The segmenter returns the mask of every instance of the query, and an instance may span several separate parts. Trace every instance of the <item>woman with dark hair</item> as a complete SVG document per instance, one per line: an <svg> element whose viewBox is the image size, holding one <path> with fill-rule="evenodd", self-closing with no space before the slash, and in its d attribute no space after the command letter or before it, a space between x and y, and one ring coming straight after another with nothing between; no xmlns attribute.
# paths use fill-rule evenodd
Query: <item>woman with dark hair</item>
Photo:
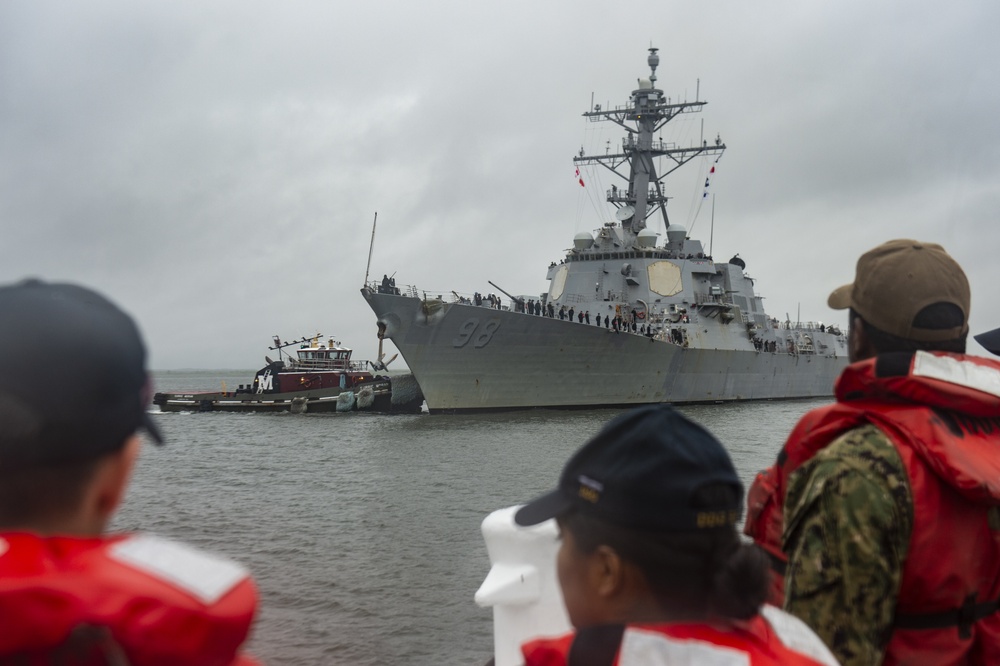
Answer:
<svg viewBox="0 0 1000 666"><path fill-rule="evenodd" d="M805 624L776 608L764 605L768 583L768 564L762 551L742 540L734 527L742 511L743 488L725 448L709 433L666 405L635 409L613 420L567 462L556 490L520 508L514 520L525 527L555 518L562 538L556 566L566 609L576 632L559 638L531 641L522 647L526 666L546 666L672 664L837 664L833 656Z"/></svg>

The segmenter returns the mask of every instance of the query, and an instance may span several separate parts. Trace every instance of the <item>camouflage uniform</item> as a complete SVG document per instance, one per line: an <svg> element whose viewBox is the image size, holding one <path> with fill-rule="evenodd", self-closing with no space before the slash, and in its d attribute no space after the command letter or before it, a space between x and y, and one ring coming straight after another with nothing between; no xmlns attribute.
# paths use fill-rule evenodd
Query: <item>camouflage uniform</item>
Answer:
<svg viewBox="0 0 1000 666"><path fill-rule="evenodd" d="M785 588L785 608L815 630L844 665L881 663L884 649L890 637L903 568L913 526L914 505L906 469L892 442L876 426L867 425L844 433L790 475L785 503L783 547L789 558Z"/></svg>

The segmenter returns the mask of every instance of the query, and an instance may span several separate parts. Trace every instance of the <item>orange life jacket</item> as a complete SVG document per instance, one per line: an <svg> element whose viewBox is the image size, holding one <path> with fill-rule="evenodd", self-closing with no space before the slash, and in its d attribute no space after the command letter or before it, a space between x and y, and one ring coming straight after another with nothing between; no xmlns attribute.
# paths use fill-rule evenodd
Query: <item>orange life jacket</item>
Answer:
<svg viewBox="0 0 1000 666"><path fill-rule="evenodd" d="M558 638L534 640L521 647L526 666L642 666L650 663L709 664L716 666L801 666L836 665L837 661L818 637L799 620L774 607L766 606L751 620L723 627L706 624L657 624L611 625L588 628Z"/></svg>
<svg viewBox="0 0 1000 666"><path fill-rule="evenodd" d="M42 537L28 532L0 533L0 662L16 659L25 664L107 664L122 656L130 666L181 664L197 666L225 666L256 663L250 657L238 653L248 635L255 612L258 592L245 570L237 564L166 539L142 534L102 538Z"/></svg>
<svg viewBox="0 0 1000 666"><path fill-rule="evenodd" d="M797 424L772 467L760 473L749 491L745 532L770 554L774 571L770 603L784 603L783 576L786 557L781 548L784 500L789 475L840 435L864 424L874 424L892 441L906 469L913 499L915 522L904 565L893 633L887 646L884 663L986 664L1000 656L1000 531L990 528L990 515L1000 503L1000 362L980 357L941 353L918 352L886 354L850 365L836 381L837 404L811 411Z"/></svg>

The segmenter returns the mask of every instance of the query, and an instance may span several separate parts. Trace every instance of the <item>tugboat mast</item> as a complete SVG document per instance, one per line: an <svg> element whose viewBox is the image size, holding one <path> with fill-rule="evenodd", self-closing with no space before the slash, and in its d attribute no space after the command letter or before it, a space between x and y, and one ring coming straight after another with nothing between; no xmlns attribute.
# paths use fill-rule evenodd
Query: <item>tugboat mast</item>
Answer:
<svg viewBox="0 0 1000 666"><path fill-rule="evenodd" d="M699 101L671 104L655 86L658 61L657 48L650 48L647 62L651 70L650 77L638 80L638 88L633 91L629 105L603 111L598 104L582 115L593 121L610 120L626 130L621 153L601 155L585 155L583 149L573 160L576 165L600 164L628 182L626 191L613 186L607 195L607 201L618 209L616 216L622 222L622 229L633 236L646 227L646 221L659 210L662 214L665 225L669 226L666 208L667 197L663 191L662 182L665 177L695 157L701 155L721 155L726 147L718 136L712 146L703 140L702 145L686 148L677 148L663 142L653 140L654 133L679 114L699 112L706 102ZM666 157L674 162L663 174L657 174L654 158ZM626 164L630 165L628 177L620 169Z"/></svg>

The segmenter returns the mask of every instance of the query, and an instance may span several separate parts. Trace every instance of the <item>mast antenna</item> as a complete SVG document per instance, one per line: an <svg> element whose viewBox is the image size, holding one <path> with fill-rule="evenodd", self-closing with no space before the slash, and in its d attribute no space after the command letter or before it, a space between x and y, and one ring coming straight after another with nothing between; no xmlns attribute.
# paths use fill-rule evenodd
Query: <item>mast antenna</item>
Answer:
<svg viewBox="0 0 1000 666"><path fill-rule="evenodd" d="M366 273L364 283L365 287L368 285L368 281L370 266L373 250L374 241L376 225L377 221L377 210L374 215L372 235L370 243L370 247L368 261L366 268Z"/></svg>
<svg viewBox="0 0 1000 666"><path fill-rule="evenodd" d="M715 202L715 193L713 193L713 197L711 214L710 235L709 252L709 256L714 256L712 251L713 247L714 233L714 224Z"/></svg>

